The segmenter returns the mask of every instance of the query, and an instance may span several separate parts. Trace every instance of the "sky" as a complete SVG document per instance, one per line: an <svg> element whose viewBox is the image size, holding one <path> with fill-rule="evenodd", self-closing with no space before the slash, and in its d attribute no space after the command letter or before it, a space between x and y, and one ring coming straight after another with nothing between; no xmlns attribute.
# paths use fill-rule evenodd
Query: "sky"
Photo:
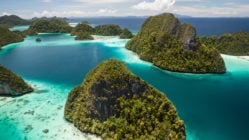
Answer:
<svg viewBox="0 0 249 140"><path fill-rule="evenodd" d="M0 16L14 14L19 16L23 18L42 17L44 16L49 17L57 16L58 17L85 17L108 16L149 16L167 12L175 13L175 14L191 16L196 17L249 17L249 0L0 0Z"/></svg>

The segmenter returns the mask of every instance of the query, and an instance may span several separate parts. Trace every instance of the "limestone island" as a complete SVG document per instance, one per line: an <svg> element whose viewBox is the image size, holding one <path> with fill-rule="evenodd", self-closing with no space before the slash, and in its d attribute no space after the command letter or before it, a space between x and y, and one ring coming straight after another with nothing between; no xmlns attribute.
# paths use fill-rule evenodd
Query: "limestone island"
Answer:
<svg viewBox="0 0 249 140"><path fill-rule="evenodd" d="M30 23L30 21L23 19L15 15L3 15L5 16L1 16L0 19L0 24L3 25L7 25L8 27L20 25L29 25Z"/></svg>
<svg viewBox="0 0 249 140"><path fill-rule="evenodd" d="M74 27L71 27L65 19L57 18L42 18L40 19L36 19L32 21L30 26L28 30L24 32L27 35L41 33L69 33L72 35L76 36L74 40L93 40L95 39L91 36L93 35L110 36L120 36L121 39L128 39L134 36L132 34L127 28L122 29L120 26L112 24L99 25L95 27L93 27L88 23L90 22L83 22L78 24Z"/></svg>
<svg viewBox="0 0 249 140"><path fill-rule="evenodd" d="M112 24L99 25L95 27L90 26L88 22L83 22L78 24L77 24L75 28L74 27L71 33L71 34L76 36L75 40L92 40L94 39L91 35L111 36L120 36L120 39L129 39L133 37L132 33L126 28L122 29L120 26Z"/></svg>
<svg viewBox="0 0 249 140"><path fill-rule="evenodd" d="M0 51L2 47L8 44L19 42L23 41L23 36L21 35L17 32L13 32L9 30L7 26L0 25Z"/></svg>
<svg viewBox="0 0 249 140"><path fill-rule="evenodd" d="M184 123L178 116L176 109L170 100L162 93L151 86L131 72L129 70L122 62L115 59L110 59L103 62L90 72L87 75L82 84L76 87L69 93L64 112L65 119L74 124L77 128L83 132L97 135L104 139L125 139L129 140L140 139L155 139L186 140L186 135Z"/></svg>
<svg viewBox="0 0 249 140"><path fill-rule="evenodd" d="M231 34L225 34L216 36L206 37L201 37L202 42L209 47L213 47L219 50L221 53L230 55L241 56L245 56L243 55L249 56L249 33L242 31L238 31L240 32L235 32Z"/></svg>
<svg viewBox="0 0 249 140"><path fill-rule="evenodd" d="M28 93L33 91L32 87L31 87L27 84L24 81L21 77L15 74L8 69L1 65L0 66L0 97L1 95L8 96L18 96L23 94Z"/></svg>
<svg viewBox="0 0 249 140"><path fill-rule="evenodd" d="M93 40L95 39L91 36L93 35L110 36L120 36L120 39L129 39L133 37L132 33L126 28L122 29L120 26L112 24L99 25L95 27L92 27L89 22L85 21L81 23L77 24L77 26L76 27L72 27L68 24L67 19L54 17L50 18L42 17L44 18L34 18L30 21L25 20L15 15L10 15L12 16L4 16L0 17L0 35L1 33L0 42L0 48L5 45L17 42L23 41L25 36L30 35L35 35L39 33L68 33L75 36L75 40ZM21 31L15 31L13 32L8 29L9 28L16 25L25 25L29 24L30 25L28 29L29 30ZM39 42L42 40L37 38L35 41Z"/></svg>
<svg viewBox="0 0 249 140"><path fill-rule="evenodd" d="M152 63L156 66L163 69L171 71L189 73L225 73L226 69L225 64L218 50L212 47L207 47L203 44L200 41L196 35L196 29L188 23L181 24L177 18L173 14L169 13L165 13L163 14L149 17L145 21L137 35L134 37L126 44L126 48L138 54L141 59L148 61Z"/></svg>
<svg viewBox="0 0 249 140"><path fill-rule="evenodd" d="M70 33L73 27L69 26L68 22L64 19L54 17L52 18L42 18L36 19L32 21L29 28L26 32L27 35L41 33Z"/></svg>

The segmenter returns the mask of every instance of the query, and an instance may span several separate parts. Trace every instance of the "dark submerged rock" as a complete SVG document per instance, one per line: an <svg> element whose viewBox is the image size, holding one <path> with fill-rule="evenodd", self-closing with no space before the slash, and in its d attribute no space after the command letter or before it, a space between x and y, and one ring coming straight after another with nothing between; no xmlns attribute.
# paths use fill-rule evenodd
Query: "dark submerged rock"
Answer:
<svg viewBox="0 0 249 140"><path fill-rule="evenodd" d="M41 42L42 41L41 38L36 38L36 42Z"/></svg>

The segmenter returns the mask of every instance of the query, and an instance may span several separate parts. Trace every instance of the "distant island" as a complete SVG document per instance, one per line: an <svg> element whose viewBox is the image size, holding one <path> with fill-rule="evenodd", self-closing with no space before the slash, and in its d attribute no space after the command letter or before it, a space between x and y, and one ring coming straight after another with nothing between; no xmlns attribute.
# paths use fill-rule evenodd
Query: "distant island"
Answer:
<svg viewBox="0 0 249 140"><path fill-rule="evenodd" d="M101 25L99 25L95 27L90 26L88 22L84 22L77 24L74 28L70 26L69 26L68 22L63 19L55 18L43 18L39 19L33 20L29 28L26 32L27 35L31 34L44 33L69 33L76 36L75 40L91 40L95 39L90 35L112 36L120 36L121 39L128 39L134 36L132 34L128 29L122 29L120 26L111 24Z"/></svg>
<svg viewBox="0 0 249 140"><path fill-rule="evenodd" d="M9 44L23 41L23 37L21 33L19 32L13 32L8 29L8 26L0 25L0 51L2 47Z"/></svg>
<svg viewBox="0 0 249 140"><path fill-rule="evenodd" d="M19 25L29 25L30 23L30 21L23 19L15 15L11 15L7 16L9 15L5 15L1 17L0 18L0 23L1 25L5 25L9 27Z"/></svg>
<svg viewBox="0 0 249 140"><path fill-rule="evenodd" d="M90 26L88 22L84 22L80 23L75 27L71 27L65 19L53 17L54 18L36 18L31 21L30 22L19 17L14 15L10 16L4 16L0 17L0 51L3 46L10 44L23 41L25 36L30 35L32 35L40 33L68 33L72 35L76 35L75 40L91 40L95 39L90 35L112 36L120 36L120 39L129 39L133 37L132 33L126 28L122 29L120 26L111 24L101 25L97 26L94 28ZM22 25L25 24L30 24L30 27L26 30L21 32L19 31L11 31L10 32L9 27L16 25ZM38 39L35 41L40 42L41 40L42 39Z"/></svg>
<svg viewBox="0 0 249 140"><path fill-rule="evenodd" d="M33 91L32 87L31 87L27 84L24 81L21 77L15 74L8 69L3 66L0 63L0 97L1 95L10 96L18 96L23 94L28 93Z"/></svg>
<svg viewBox="0 0 249 140"><path fill-rule="evenodd" d="M69 93L65 108L64 115L66 119L71 122L80 130L87 133L91 133L100 136L104 139L163 139L186 140L186 133L184 124L177 114L176 109L169 99L163 94L129 71L129 70L122 62L115 59L109 59L100 64L90 72L87 75L82 84L76 87Z"/></svg>
<svg viewBox="0 0 249 140"><path fill-rule="evenodd" d="M205 45L209 47L213 47L219 50L221 53L231 55L240 56L244 55L249 56L249 33L241 31L230 34L225 34L217 36L206 37L202 37L200 38L201 40Z"/></svg>
<svg viewBox="0 0 249 140"><path fill-rule="evenodd" d="M160 15L154 16L147 18L138 34L134 37L126 44L126 48L133 51L137 53L141 59L151 62L156 66L163 69L171 71L179 72L194 73L225 73L226 71L225 64L218 50L214 48L210 48L203 45L196 35L196 31L194 27L187 23L181 24L177 18L175 18L173 14L165 13Z"/></svg>
<svg viewBox="0 0 249 140"><path fill-rule="evenodd" d="M70 33L73 27L69 26L68 22L63 19L57 18L39 18L41 19L36 19L31 22L30 26L26 32L27 35L31 34L46 33Z"/></svg>

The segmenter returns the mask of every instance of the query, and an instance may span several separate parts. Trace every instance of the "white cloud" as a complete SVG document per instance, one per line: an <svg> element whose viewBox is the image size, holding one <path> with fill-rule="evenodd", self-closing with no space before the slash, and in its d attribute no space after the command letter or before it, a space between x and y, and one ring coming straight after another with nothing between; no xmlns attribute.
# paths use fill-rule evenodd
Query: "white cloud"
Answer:
<svg viewBox="0 0 249 140"><path fill-rule="evenodd" d="M156 0L152 2L148 2L144 1L132 6L134 9L143 10L148 10L157 11L166 10L176 2L176 0Z"/></svg>
<svg viewBox="0 0 249 140"><path fill-rule="evenodd" d="M249 5L234 5L230 7L212 7L198 6L194 7L180 6L174 6L172 9L172 11L178 14L186 15L190 15L196 17L235 17L244 16L248 16L248 13Z"/></svg>
<svg viewBox="0 0 249 140"><path fill-rule="evenodd" d="M33 13L33 17L51 17L55 16L60 17L69 17L76 16L74 17L84 15L85 12L76 10L77 11L51 11L45 10L41 12L35 12Z"/></svg>
<svg viewBox="0 0 249 140"><path fill-rule="evenodd" d="M116 3L127 2L130 0L73 0L77 2L88 3L102 4L105 3Z"/></svg>
<svg viewBox="0 0 249 140"><path fill-rule="evenodd" d="M47 3L52 2L52 0L43 0L41 1Z"/></svg>
<svg viewBox="0 0 249 140"><path fill-rule="evenodd" d="M116 16L117 10L111 9L107 9L107 8L105 9L100 9L95 11L89 12L91 11L85 11L77 10L69 11L71 10L67 11L53 11L45 10L41 12L34 12L32 16L33 17L55 17L53 16L62 17L81 17L98 16Z"/></svg>
<svg viewBox="0 0 249 140"><path fill-rule="evenodd" d="M11 14L7 12L3 12L2 15L2 16L7 15L11 15Z"/></svg>
<svg viewBox="0 0 249 140"><path fill-rule="evenodd" d="M116 11L118 10L108 9L99 9L97 12L97 14L102 15L112 15L118 12Z"/></svg>
<svg viewBox="0 0 249 140"><path fill-rule="evenodd" d="M203 0L177 0L177 2L203 2Z"/></svg>

